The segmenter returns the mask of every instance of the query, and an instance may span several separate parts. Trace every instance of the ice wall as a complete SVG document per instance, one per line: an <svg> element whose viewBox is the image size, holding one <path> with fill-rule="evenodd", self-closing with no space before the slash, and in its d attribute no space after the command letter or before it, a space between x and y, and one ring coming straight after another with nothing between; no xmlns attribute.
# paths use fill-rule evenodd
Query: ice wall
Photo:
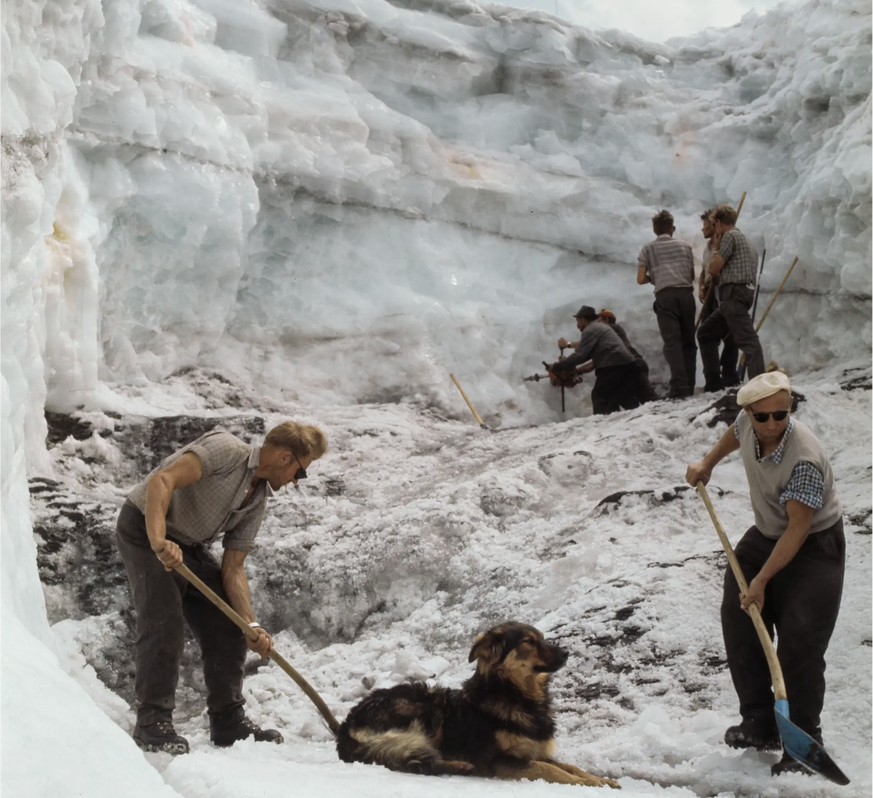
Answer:
<svg viewBox="0 0 873 798"><path fill-rule="evenodd" d="M47 402L58 409L93 403L99 381L158 380L186 365L209 365L269 393L326 401L392 401L415 398L446 405L448 371L465 374L473 396L507 421L537 418L522 378L554 353L554 338L574 331L567 311L584 301L616 309L658 373L663 372L649 288L634 285L634 263L654 210L667 205L677 216L680 235L700 245L698 212L749 191L740 226L768 253L763 303L796 253L802 258L764 331L766 353L795 371L870 352L870 13L861 1L815 3L746 18L741 25L661 46L613 31L598 35L543 14L466 3L323 0L235 4L215 0L109 0L101 5L73 2L46 10L29 82L17 66L4 83L4 104L14 108L5 136L27 130L31 88L63 94L73 112L53 126L40 103L32 127L53 127L57 185L42 207L42 234L49 234L38 326L50 332L44 345Z"/></svg>
<svg viewBox="0 0 873 798"><path fill-rule="evenodd" d="M157 380L186 365L210 365L265 391L320 401L446 401L448 370L457 371L477 404L512 420L536 418L536 402L519 380L552 353L556 336L572 332L568 312L582 301L614 307L658 370L650 291L633 285L634 260L654 209L668 205L678 217L681 236L694 239L701 209L749 191L741 226L769 250L765 287L772 290L794 253L803 259L764 334L768 354L797 370L836 358L870 357L870 8L860 0L831 0L745 19L741 26L660 47L617 32L597 35L544 15L442 0L390 4L379 0L283 0L237 3L220 0L12 0L3 3L2 38L2 567L4 718L17 726L4 745L4 786L25 795L46 727L52 729L52 758L101 758L72 772L63 789L103 795L127 772L147 795L164 788L125 739L57 670L33 556L26 475L48 472L43 407L111 406L111 382ZM49 701L29 702L34 661L48 662L45 690L82 709L74 718L48 717ZM95 748L78 745L93 730ZM37 770L44 779L68 770Z"/></svg>
<svg viewBox="0 0 873 798"><path fill-rule="evenodd" d="M2 175L2 381L0 385L2 468L0 583L2 646L2 790L10 795L62 795L117 796L119 784L125 784L125 794L145 798L176 795L134 747L126 734L111 721L61 668L46 617L30 521L27 474L50 469L44 445L46 430L43 408L55 365L70 357L69 370L95 368L96 305L80 300L88 274L96 278L93 256L88 260L73 252L83 246L57 234L57 221L65 182L75 182L65 174L63 135L72 115L78 69L88 54L89 31L102 22L99 2L52 2L3 4ZM81 330L91 330L90 340L75 339ZM96 377L92 373L84 384L93 392Z"/></svg>

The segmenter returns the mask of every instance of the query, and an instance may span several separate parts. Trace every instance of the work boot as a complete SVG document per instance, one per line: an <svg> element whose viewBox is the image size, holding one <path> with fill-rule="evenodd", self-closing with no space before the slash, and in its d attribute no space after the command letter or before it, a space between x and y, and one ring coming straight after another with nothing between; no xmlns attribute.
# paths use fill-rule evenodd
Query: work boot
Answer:
<svg viewBox="0 0 873 798"><path fill-rule="evenodd" d="M269 729L263 730L248 718L244 717L225 726L211 728L210 737L213 744L219 747L225 747L232 746L235 742L253 737L256 742L270 742L281 744L284 740L282 736L278 731Z"/></svg>
<svg viewBox="0 0 873 798"><path fill-rule="evenodd" d="M731 748L753 748L763 751L778 751L781 747L781 739L775 724L763 723L748 720L744 720L741 724L729 727L725 732L724 741Z"/></svg>
<svg viewBox="0 0 873 798"><path fill-rule="evenodd" d="M785 751L780 761L771 766L771 774L773 777L788 773L802 773L806 775L811 775L811 772Z"/></svg>
<svg viewBox="0 0 873 798"><path fill-rule="evenodd" d="M725 386L721 378L715 379L707 379L703 388L704 392L717 392L723 390Z"/></svg>
<svg viewBox="0 0 873 798"><path fill-rule="evenodd" d="M166 752L174 755L185 754L189 752L189 744L185 738L177 734L171 721L162 721L146 725L136 725L133 735L133 739L142 750L149 752Z"/></svg>

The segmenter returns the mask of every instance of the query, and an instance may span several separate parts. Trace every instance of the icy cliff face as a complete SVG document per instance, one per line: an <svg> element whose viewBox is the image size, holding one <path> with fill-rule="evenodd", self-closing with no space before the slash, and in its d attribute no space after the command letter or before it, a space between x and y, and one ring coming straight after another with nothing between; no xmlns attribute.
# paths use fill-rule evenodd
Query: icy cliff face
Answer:
<svg viewBox="0 0 873 798"><path fill-rule="evenodd" d="M58 409L101 404L99 382L157 380L184 366L207 365L275 395L332 401L424 400L446 405L447 371L465 373L471 397L508 422L539 417L520 378L553 353L556 335L574 331L567 311L584 302L615 308L657 370L662 368L648 288L635 286L633 265L653 211L666 205L678 218L679 235L700 244L698 213L749 191L740 226L768 253L762 300L767 302L795 253L801 260L764 331L766 354L796 370L867 352L870 342L870 16L864 2L819 3L749 17L738 27L661 47L616 32L603 37L540 14L437 0L396 5L378 0L256 3L71 1L21 6L6 25L3 128L6 172L15 176L3 207L28 206L4 217L4 274L33 265L20 287L33 311L30 337L15 335L20 380Z"/></svg>
<svg viewBox="0 0 873 798"><path fill-rule="evenodd" d="M27 484L59 502L51 517L70 534L52 554L66 568L79 548L99 545L76 525L98 519L104 548L122 486L114 449L92 435L85 444L102 464L96 473L71 443L73 470L53 485L44 409L87 408L109 428L117 414L159 415L148 384L194 365L225 375L221 406L230 406L235 388L274 397L282 409L311 402L412 401L410 415L465 412L446 376L454 370L481 411L495 424L551 418L541 386L520 383L573 327L568 313L582 302L614 308L657 374L662 366L648 288L635 286L633 265L654 209L672 208L682 237L695 241L702 209L749 192L740 225L768 255L762 299L767 301L795 253L802 259L763 332L766 353L794 370L812 369L830 360L870 359L870 8L859 0L830 0L747 19L738 27L660 46L616 32L600 36L549 17L467 2L152 0L8 0L2 19L2 441L2 624L4 639L4 716L16 719L15 747L4 745L4 785L13 794L32 792L35 773L57 790L112 795L137 767L137 794L167 794L159 778L58 667L37 568ZM363 580L364 605L339 591L335 605L351 626L304 607L310 631L348 637L379 602L368 603L383 583L377 569ZM526 498L525 487L499 484L482 492L483 513ZM304 564L318 590L340 580L317 552ZM66 488L79 477L88 484L87 512L73 506ZM852 510L869 521L869 484L862 479ZM168 381L166 390L183 405L197 382ZM52 729L51 767L34 767L45 748L45 728ZM71 586L48 586L49 612ZM444 573L436 569L424 583L439 588ZM669 438L685 427L670 418ZM858 429L842 433L857 444Z"/></svg>

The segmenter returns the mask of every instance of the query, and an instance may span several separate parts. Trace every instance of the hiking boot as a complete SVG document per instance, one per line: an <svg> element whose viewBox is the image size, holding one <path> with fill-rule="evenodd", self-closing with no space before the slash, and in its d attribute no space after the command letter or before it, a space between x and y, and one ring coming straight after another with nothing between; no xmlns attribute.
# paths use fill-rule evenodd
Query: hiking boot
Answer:
<svg viewBox="0 0 873 798"><path fill-rule="evenodd" d="M243 718L228 725L220 728L211 728L210 737L213 744L219 747L225 747L232 746L235 742L253 737L256 742L271 742L280 744L285 740L278 731L269 729L264 730L247 718Z"/></svg>
<svg viewBox="0 0 873 798"><path fill-rule="evenodd" d="M771 766L771 774L773 777L788 773L802 773L806 775L811 775L811 772L786 752L780 761Z"/></svg>
<svg viewBox="0 0 873 798"><path fill-rule="evenodd" d="M753 748L763 751L777 751L781 749L781 738L775 725L763 724L745 720L741 724L730 727L725 732L724 741L731 748Z"/></svg>
<svg viewBox="0 0 873 798"><path fill-rule="evenodd" d="M189 744L185 738L177 734L171 721L163 721L145 725L136 725L133 735L133 739L142 750L149 752L166 752L174 755L185 754L189 752Z"/></svg>

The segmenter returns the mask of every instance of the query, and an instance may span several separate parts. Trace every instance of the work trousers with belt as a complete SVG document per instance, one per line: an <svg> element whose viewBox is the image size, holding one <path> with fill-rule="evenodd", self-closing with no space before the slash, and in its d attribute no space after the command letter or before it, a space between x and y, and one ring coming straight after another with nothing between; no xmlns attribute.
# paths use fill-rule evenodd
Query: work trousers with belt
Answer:
<svg viewBox="0 0 873 798"><path fill-rule="evenodd" d="M724 387L738 384L738 369L739 349L729 331L722 341L722 352L720 357L721 375ZM713 287L709 292L700 312L701 324L715 311L719 303L717 297L717 287Z"/></svg>
<svg viewBox="0 0 873 798"><path fill-rule="evenodd" d="M135 690L138 703L137 722L141 726L172 719L184 641L183 618L198 640L201 648L209 714L214 726L217 718L221 725L244 718L242 687L247 647L242 631L202 594L178 573L166 571L150 547L143 513L128 501L120 510L116 530L116 540L129 578L136 617L136 665ZM228 601L221 577L221 566L205 546L180 544L186 566L224 600Z"/></svg>
<svg viewBox="0 0 873 798"><path fill-rule="evenodd" d="M730 283L719 286L719 303L715 310L700 325L697 336L700 347L701 357L707 388L718 389L723 387L720 370L719 343L728 335L732 336L735 343L745 355L745 364L750 379L764 372L765 368L763 352L761 345L750 316L750 311L754 298L753 290L742 284Z"/></svg>
<svg viewBox="0 0 873 798"><path fill-rule="evenodd" d="M766 588L762 618L772 638L775 629L777 637L777 654L783 672L792 722L811 736L821 738L820 718L825 692L825 653L837 620L841 599L845 565L845 541L842 519L830 528L810 535L792 560L770 580ZM750 616L741 609L738 584L729 566L725 574L721 616L724 639L731 676L738 696L742 719L764 724L774 724L774 697L771 687L771 677L764 652ZM751 582L771 554L777 542L764 536L755 525L749 529L734 550L747 582Z"/></svg>
<svg viewBox="0 0 873 798"><path fill-rule="evenodd" d="M696 380L697 356L697 347L694 334L696 308L692 286L665 288L655 293L654 309L663 343L663 353L671 374L669 396L674 397L690 396L693 392Z"/></svg>

